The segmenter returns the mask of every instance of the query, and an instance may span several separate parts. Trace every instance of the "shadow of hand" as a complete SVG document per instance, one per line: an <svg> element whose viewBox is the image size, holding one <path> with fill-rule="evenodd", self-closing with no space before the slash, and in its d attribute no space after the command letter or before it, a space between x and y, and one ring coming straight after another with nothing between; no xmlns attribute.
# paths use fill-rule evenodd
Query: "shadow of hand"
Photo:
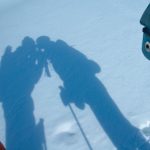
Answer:
<svg viewBox="0 0 150 150"><path fill-rule="evenodd" d="M1 96L5 96L9 94L9 95L20 94L26 94L29 92L31 93L34 86L38 81L42 73L43 67L43 63L41 60L41 56L39 52L38 52L35 44L32 38L28 37L25 37L22 42L22 45L19 47L13 52L11 47L9 46L7 47L3 56L2 56L0 72L1 93ZM15 91L14 89L15 87Z"/></svg>
<svg viewBox="0 0 150 150"><path fill-rule="evenodd" d="M69 105L70 103L74 103L78 108L83 109L85 108L85 104L84 100L80 97L78 97L78 101L76 101L76 97L77 98L74 94L74 96L68 93L70 92L66 91L68 90L63 87L61 86L59 87L61 91L60 94L62 102L65 106Z"/></svg>

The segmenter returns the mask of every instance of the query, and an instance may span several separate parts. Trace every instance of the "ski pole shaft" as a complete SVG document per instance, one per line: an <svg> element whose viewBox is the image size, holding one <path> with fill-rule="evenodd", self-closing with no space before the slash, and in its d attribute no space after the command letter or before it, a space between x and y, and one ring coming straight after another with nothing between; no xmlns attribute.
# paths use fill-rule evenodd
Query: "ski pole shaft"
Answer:
<svg viewBox="0 0 150 150"><path fill-rule="evenodd" d="M69 103L69 107L72 113L72 115L73 115L80 130L83 137L89 148L89 150L93 150L93 148L92 148L90 143L88 139L85 134L85 133L80 124L80 122L79 122L77 117L71 105Z"/></svg>

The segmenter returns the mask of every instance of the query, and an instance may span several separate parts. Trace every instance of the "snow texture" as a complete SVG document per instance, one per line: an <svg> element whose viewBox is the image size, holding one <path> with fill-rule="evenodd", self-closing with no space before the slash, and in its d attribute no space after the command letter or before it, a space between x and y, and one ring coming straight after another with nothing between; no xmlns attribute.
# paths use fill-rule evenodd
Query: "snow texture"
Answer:
<svg viewBox="0 0 150 150"><path fill-rule="evenodd" d="M148 0L142 1L105 0L75 0L77 1L69 0L42 0L15 0L11 1L7 0L0 0L0 16L1 20L0 27L0 64L0 139L6 146L6 150L100 150L98 149L107 150L149 150L150 148L148 141L150 137L150 112L149 108L150 74L150 63L143 55L141 50L142 40L142 27L139 22L141 15L149 4Z"/></svg>

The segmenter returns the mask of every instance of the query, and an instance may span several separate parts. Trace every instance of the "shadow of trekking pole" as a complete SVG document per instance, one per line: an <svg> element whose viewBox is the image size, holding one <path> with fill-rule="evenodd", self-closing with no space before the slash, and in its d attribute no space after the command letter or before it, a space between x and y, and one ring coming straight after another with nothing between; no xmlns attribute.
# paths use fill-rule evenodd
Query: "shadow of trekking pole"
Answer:
<svg viewBox="0 0 150 150"><path fill-rule="evenodd" d="M77 124L79 128L84 139L88 146L89 150L93 150L93 149L84 131L75 113L71 105L72 104L68 104L68 106Z"/></svg>

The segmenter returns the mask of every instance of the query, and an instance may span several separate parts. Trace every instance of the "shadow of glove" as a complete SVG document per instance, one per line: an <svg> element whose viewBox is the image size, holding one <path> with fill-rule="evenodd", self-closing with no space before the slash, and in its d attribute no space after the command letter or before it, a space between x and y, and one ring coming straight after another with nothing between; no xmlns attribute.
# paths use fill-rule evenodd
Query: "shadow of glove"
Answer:
<svg viewBox="0 0 150 150"><path fill-rule="evenodd" d="M68 94L66 89L64 88L65 87L59 86L60 91L61 89L60 94L61 98L64 105L67 106L70 102L71 104L70 99L69 94Z"/></svg>
<svg viewBox="0 0 150 150"><path fill-rule="evenodd" d="M59 86L60 91L61 90L60 94L62 101L65 106L70 105L68 104L73 103L80 109L84 109L85 107L83 99L78 96L77 95L77 94L72 95L74 94L70 94L70 92L65 88L61 86Z"/></svg>

